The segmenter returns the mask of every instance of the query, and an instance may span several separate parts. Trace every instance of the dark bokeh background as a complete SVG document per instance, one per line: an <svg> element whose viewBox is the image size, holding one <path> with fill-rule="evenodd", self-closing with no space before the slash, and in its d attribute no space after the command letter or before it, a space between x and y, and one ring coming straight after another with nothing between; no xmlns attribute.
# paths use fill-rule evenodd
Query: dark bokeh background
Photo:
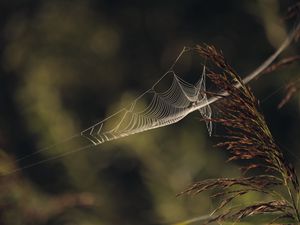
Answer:
<svg viewBox="0 0 300 225"><path fill-rule="evenodd" d="M46 0L40 1L20 0L0 1L0 50L1 54L0 79L0 170L1 174L14 170L18 171L0 178L0 224L160 224L182 220L206 214L212 210L215 205L207 195L176 198L176 194L194 181L212 177L239 176L238 165L225 163L226 154L211 147L215 141L208 136L198 113L190 115L178 124L136 135L40 164L30 168L18 170L32 163L48 159L88 144L86 140L78 138L34 155L24 160L17 159L59 142L113 113L150 87L167 70L184 46L206 43L212 44L221 49L232 66L243 76L252 71L277 48L284 39L290 27L282 18L287 7L296 2L291 0L231 1L100 1L94 0L78 1ZM263 77L250 84L260 101L262 109L276 139L291 161L297 166L299 157L299 97L295 97L282 110L277 110L277 106L284 94L284 89L278 89L300 76L298 64ZM297 54L297 45L286 50L285 55ZM262 196L254 195L245 197L240 201L254 201Z"/></svg>

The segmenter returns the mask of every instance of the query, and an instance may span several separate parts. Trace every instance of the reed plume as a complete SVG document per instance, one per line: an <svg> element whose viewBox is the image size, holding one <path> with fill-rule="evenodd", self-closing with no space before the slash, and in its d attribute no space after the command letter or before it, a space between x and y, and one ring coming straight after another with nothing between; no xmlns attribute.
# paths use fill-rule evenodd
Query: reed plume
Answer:
<svg viewBox="0 0 300 225"><path fill-rule="evenodd" d="M230 153L228 161L238 160L243 162L244 166L241 167L242 173L242 177L234 178L225 178L209 179L195 183L179 194L198 194L204 191L211 190L218 190L218 192L211 197L217 197L222 199L221 203L212 213L213 217L208 220L207 223L218 221L239 221L251 216L271 213L276 215L272 222L278 221L283 218L288 218L296 223L300 222L298 203L299 201L299 184L295 170L291 164L287 162L282 152L276 143L267 125L263 115L258 109L259 105L257 100L249 87L243 84L242 80L233 69L226 61L222 53L212 46L204 45L206 46L197 46L196 50L200 56L205 58L208 63L207 75L213 87L215 87L217 95L222 99L215 104L218 116L212 119L213 122L222 126L225 131L221 136L217 137L218 141L217 147L224 149ZM265 202L257 202L243 207L235 208L229 206L232 200L251 192L258 192L268 196L274 200ZM255 170L259 175L253 176L247 175Z"/></svg>

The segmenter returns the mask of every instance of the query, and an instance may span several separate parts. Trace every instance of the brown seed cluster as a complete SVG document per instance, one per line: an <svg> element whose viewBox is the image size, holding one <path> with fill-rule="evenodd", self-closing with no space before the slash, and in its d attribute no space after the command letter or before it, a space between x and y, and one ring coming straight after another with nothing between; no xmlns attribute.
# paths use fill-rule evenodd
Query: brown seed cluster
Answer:
<svg viewBox="0 0 300 225"><path fill-rule="evenodd" d="M244 173L259 167L263 167L267 173L274 172L282 176L282 180L287 179L292 182L295 189L298 190L299 186L297 177L292 166L287 163L281 151L276 144L263 116L258 110L258 102L249 88L243 84L241 79L227 63L223 55L213 47L209 46L197 47L199 54L205 57L212 62L224 72L222 73L217 73L210 69L207 75L216 87L218 92L228 93L229 94L217 103L218 118L213 119L213 121L220 124L224 127L225 133L222 135L224 140L220 143L216 145L229 151L231 155L228 161L235 160L245 160L249 164L243 168Z"/></svg>
<svg viewBox="0 0 300 225"><path fill-rule="evenodd" d="M229 218L237 221L249 216L265 213L278 213L278 218L289 217L299 221L298 206L295 199L299 198L299 183L294 168L287 162L278 146L277 146L262 114L258 109L258 102L249 88L243 82L233 69L226 61L222 53L218 51L212 46L204 45L206 46L197 46L196 49L200 56L206 59L207 64L210 64L207 69L207 75L214 88L217 96L224 96L215 104L218 115L217 118L210 119L215 123L219 124L223 127L224 133L219 136L220 140L217 146L226 150L230 153L229 161L237 160L243 161L246 165L241 168L243 172L244 177L234 178L224 178L210 179L198 182L194 184L179 194L197 194L209 190L219 190L211 197L222 197L221 204L215 209L214 213L222 209L223 211L207 222L212 222L225 220ZM264 202L260 202L236 209L231 208L224 212L224 208L233 200L250 192L259 192L271 196L275 201ZM274 186L280 186L287 190L286 197L281 193L274 191ZM257 176L247 176L248 172L255 170L261 174ZM214 95L210 91L209 94Z"/></svg>
<svg viewBox="0 0 300 225"><path fill-rule="evenodd" d="M227 212L213 218L206 223L212 223L212 222L228 220L235 221L239 221L247 217L261 214L270 213L279 213L281 212L283 214L278 214L277 218L274 219L277 220L280 218L293 218L293 215L290 213L285 213L293 209L292 208L287 201L270 201L269 202L265 202L259 203L236 210L231 210ZM276 221L270 221L270 223L271 223Z"/></svg>

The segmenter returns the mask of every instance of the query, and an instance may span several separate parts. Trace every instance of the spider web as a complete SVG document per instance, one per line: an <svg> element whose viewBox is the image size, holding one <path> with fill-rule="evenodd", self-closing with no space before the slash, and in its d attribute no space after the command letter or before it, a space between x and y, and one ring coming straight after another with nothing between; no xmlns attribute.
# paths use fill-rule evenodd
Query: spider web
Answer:
<svg viewBox="0 0 300 225"><path fill-rule="evenodd" d="M94 145L98 145L110 141L138 133L176 123L195 110L199 110L205 121L210 136L212 133L212 122L208 119L211 119L212 111L209 105L206 93L206 70L204 65L203 70L198 81L193 84L184 80L177 75L173 69L177 62L184 52L191 50L190 48L185 47L169 70L148 90L137 98L127 107L122 108L121 110L101 121L82 131L81 135L91 141ZM161 92L157 90L159 85L166 79L172 80L171 81L167 90ZM148 99L148 103L141 110L141 105Z"/></svg>
<svg viewBox="0 0 300 225"><path fill-rule="evenodd" d="M184 48L166 74L163 75L150 89L133 101L131 105L122 109L118 112L107 118L82 131L80 134L76 134L50 146L46 147L15 160L19 162L41 152L47 151L57 146L70 141L77 137L83 136L90 140L90 144L68 152L36 162L20 168L7 172L4 176L56 159L63 157L67 155L87 149L105 142L148 130L169 125L170 124L178 122L191 112L198 110L207 121L206 123L210 136L212 132L212 122L210 122L212 112L209 106L223 97L228 96L229 92L223 92L218 96L214 96L207 99L205 77L206 79L206 69L203 65L203 72L198 82L194 85L187 82L177 76L173 69L177 62L185 52L192 50L194 49L185 47ZM289 34L284 41L274 53L270 56L259 66L242 80L245 85L255 78L274 62L279 55L292 43L300 28L300 22ZM168 75L173 75L173 84L169 87L169 91L161 92L155 91L155 87L161 82L161 80ZM138 110L137 104L139 100L152 94L152 100L144 110ZM109 129L105 127L117 118L114 117L119 117L118 121L113 128ZM130 118L131 115L131 123L126 122L126 118ZM174 93L176 93L178 98L174 97ZM184 104L178 100L183 99ZM241 84L237 84L238 89ZM175 88L171 87L175 84Z"/></svg>

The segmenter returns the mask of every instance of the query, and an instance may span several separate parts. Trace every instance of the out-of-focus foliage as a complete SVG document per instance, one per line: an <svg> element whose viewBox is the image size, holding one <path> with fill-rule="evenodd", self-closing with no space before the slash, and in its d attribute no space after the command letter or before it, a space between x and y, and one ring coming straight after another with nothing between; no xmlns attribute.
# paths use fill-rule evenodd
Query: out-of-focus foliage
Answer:
<svg viewBox="0 0 300 225"><path fill-rule="evenodd" d="M167 69L184 46L205 42L212 44L223 50L225 56L241 76L252 70L276 48L284 38L287 29L281 17L288 6L286 1L160 1L78 1L45 0L41 1L12 0L0 3L1 19L0 45L1 49L0 118L0 172L11 171L25 166L84 146L87 142L80 138L39 153L25 160L15 160L78 133L83 129L116 111L152 85ZM240 174L235 164L226 164L224 153L211 148L213 141L207 137L204 124L200 120L200 114L195 113L173 126L151 131L108 143L35 166L0 178L1 205L0 218L2 224L154 224L177 221L211 212L216 203L211 201L209 192L193 198L187 197L175 198L176 194L194 181L212 177L234 177ZM299 101L295 98L278 112L276 107L284 93L279 93L261 104L275 138L296 155L300 145L299 138ZM259 99L263 99L285 83L298 76L299 68L294 66L289 69L266 75L254 83L253 88ZM255 201L262 196L253 194L245 196L243 201ZM291 160L296 162L297 158L291 156Z"/></svg>

